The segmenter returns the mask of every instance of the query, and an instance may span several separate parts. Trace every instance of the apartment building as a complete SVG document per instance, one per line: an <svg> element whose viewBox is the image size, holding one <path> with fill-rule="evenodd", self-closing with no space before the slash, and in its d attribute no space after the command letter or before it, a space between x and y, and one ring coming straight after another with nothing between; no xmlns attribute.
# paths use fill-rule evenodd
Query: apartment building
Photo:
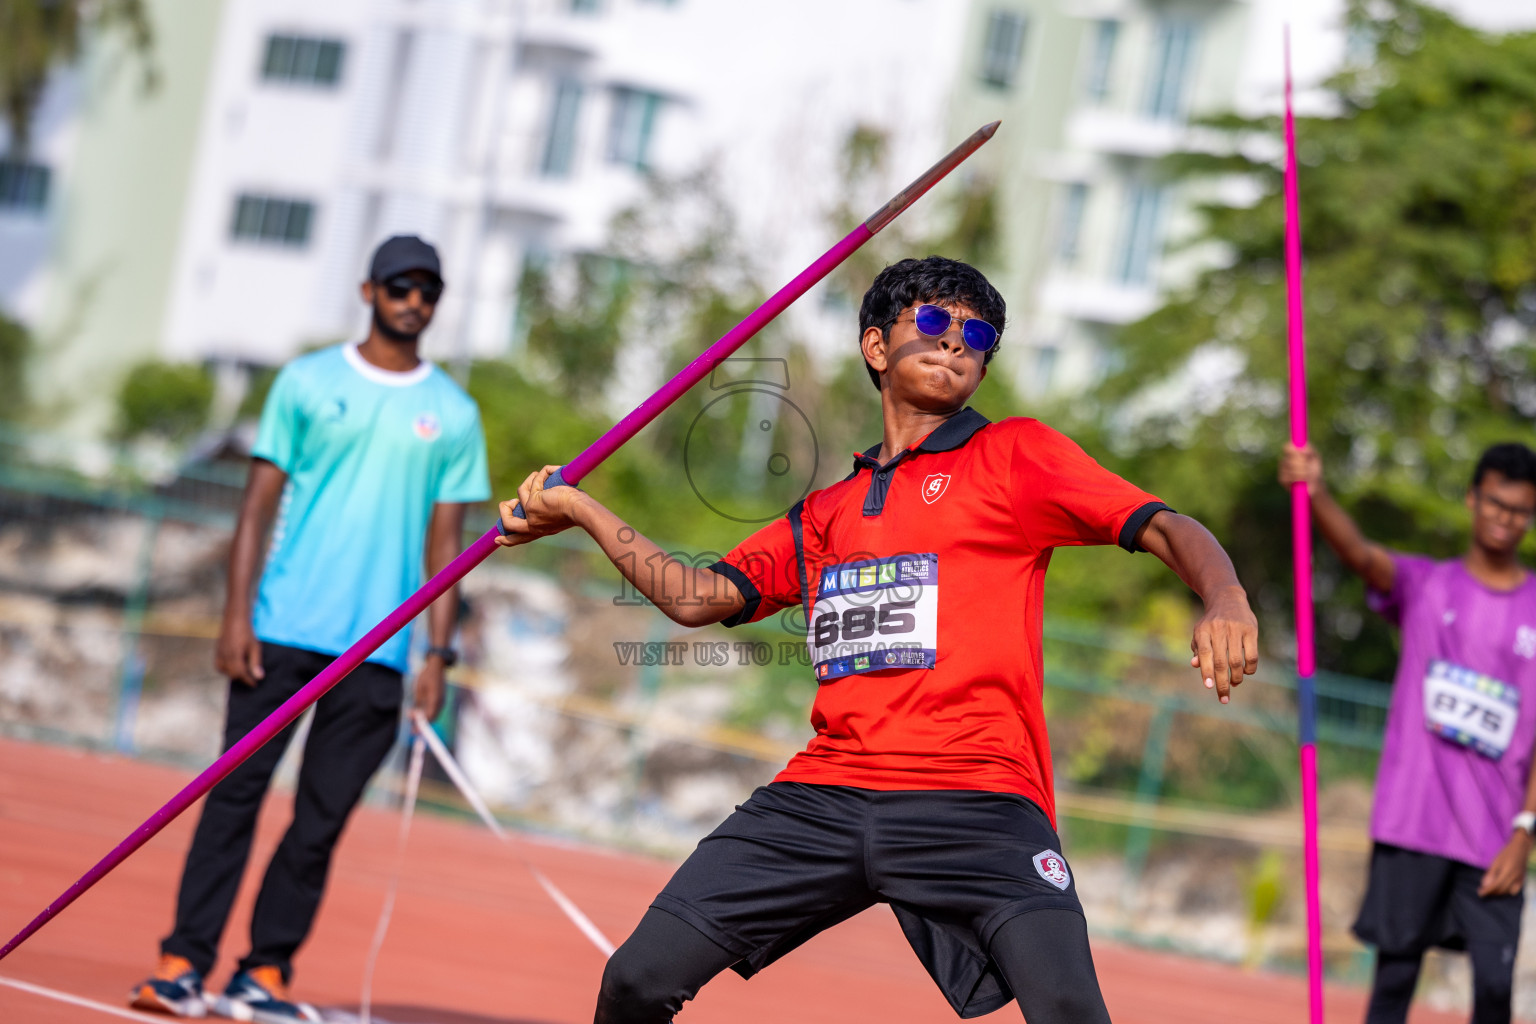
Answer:
<svg viewBox="0 0 1536 1024"><path fill-rule="evenodd" d="M911 176L946 146L946 107L965 22L963 0L848 0L831 9L807 0L201 0L190 20L176 0L147 0L160 40L155 57L162 87L146 96L103 78L124 59L111 43L96 47L80 71L59 76L40 123L47 139L59 138L54 164L39 171L0 165L0 240L16 220L30 241L0 260L0 303L33 325L41 342L33 389L51 422L83 434L105 430L112 392L129 366L151 357L210 362L225 368L280 363L306 347L357 335L367 324L355 291L373 245L393 232L418 232L442 249L449 288L426 342L428 356L450 362L505 353L518 335L516 287L526 261L599 248L613 214L642 195L648 172L684 172L712 161L769 278L791 272L825 247L837 149L855 123L879 124L898 138L892 174ZM919 77L898 57L921 30L934 48Z"/></svg>
<svg viewBox="0 0 1536 1024"><path fill-rule="evenodd" d="M992 155L1005 222L1001 282L1014 317L1012 369L1023 392L1031 394L1082 387L1096 376L1104 331L1139 318L1154 309L1161 293L1190 275L1201 254L1168 257L1167 244L1191 228L1191 194L1158 179L1155 162L1189 141L1188 120L1192 114L1233 108L1244 85L1245 62L1258 4L1235 0L1116 0L1068 5L1049 0L976 0L965 45L974 73L956 86L956 120L967 123L979 114L1008 117L1015 130Z"/></svg>
<svg viewBox="0 0 1536 1024"><path fill-rule="evenodd" d="M1013 318L1006 358L1023 393L1069 392L1089 385L1100 372L1106 332L1150 313L1168 292L1188 283L1222 254L1185 244L1200 227L1193 207L1204 199L1242 202L1252 197L1241 181L1170 185L1157 174L1158 159L1202 143L1190 121L1201 115L1235 110L1248 115L1278 114L1282 103L1284 33L1290 31L1299 112L1328 114L1328 98L1315 88L1344 63L1350 48L1341 0L973 0L951 112L955 127L1001 116L1011 129L982 155L997 182L1004 219L1000 283ZM1444 0L1448 11L1491 32L1536 26L1536 7L1507 0Z"/></svg>

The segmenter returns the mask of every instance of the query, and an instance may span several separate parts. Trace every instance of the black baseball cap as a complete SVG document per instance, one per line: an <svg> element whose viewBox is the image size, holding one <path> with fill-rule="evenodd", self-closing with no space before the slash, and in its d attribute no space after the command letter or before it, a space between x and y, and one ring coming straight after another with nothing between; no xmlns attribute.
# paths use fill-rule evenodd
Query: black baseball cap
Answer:
<svg viewBox="0 0 1536 1024"><path fill-rule="evenodd" d="M373 281L382 281L400 274L416 270L428 272L442 282L441 266L437 251L433 246L414 235L397 235L389 238L379 245L373 254L369 270L369 278Z"/></svg>

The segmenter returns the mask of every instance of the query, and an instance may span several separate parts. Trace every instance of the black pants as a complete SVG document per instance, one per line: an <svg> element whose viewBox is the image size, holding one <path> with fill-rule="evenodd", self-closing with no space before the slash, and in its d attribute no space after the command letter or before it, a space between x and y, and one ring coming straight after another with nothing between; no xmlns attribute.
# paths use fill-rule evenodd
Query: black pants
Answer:
<svg viewBox="0 0 1536 1024"><path fill-rule="evenodd" d="M1078 911L1049 907L1013 916L994 933L988 951L1014 993L1027 1024L1109 1024L1110 1020L1099 990L1083 916ZM680 919L654 906L609 960L604 972L594 1024L667 1024L706 982L741 959Z"/></svg>
<svg viewBox="0 0 1536 1024"><path fill-rule="evenodd" d="M366 662L317 701L298 780L292 821L269 865L253 910L250 953L240 962L241 969L264 965L278 966L288 980L292 957L309 932L325 886L333 849L365 786L396 740L403 690L400 672ZM174 931L162 943L162 952L186 957L204 976L213 968L222 932L246 866L259 811L273 772L294 733L295 723L261 748L209 792L188 854L180 886ZM263 643L265 678L253 687L231 681L225 723L224 750L231 747L335 659L328 654Z"/></svg>
<svg viewBox="0 0 1536 1024"><path fill-rule="evenodd" d="M1473 977L1473 1004L1471 1024L1508 1024L1512 1019L1512 990L1514 962L1509 948L1497 943L1474 943L1468 945ZM1365 1024L1402 1024L1406 1021L1421 969L1423 953L1393 955L1379 952Z"/></svg>
<svg viewBox="0 0 1536 1024"><path fill-rule="evenodd" d="M1477 891L1485 869L1472 864L1377 842L1373 848L1367 892L1354 927L1357 938L1377 948L1377 963L1366 1024L1401 1024L1406 1021L1425 951L1432 947L1468 952L1473 974L1473 1024L1507 1024L1511 1020L1513 977L1524 899L1522 895L1480 897Z"/></svg>
<svg viewBox="0 0 1536 1024"><path fill-rule="evenodd" d="M962 1018L986 1014L1016 997L1030 1024L1106 1024L1109 1019L1099 991L1080 902L1056 832L1044 811L1020 795L974 791L879 791L836 785L776 782L760 788L708 837L674 874L634 933L608 962L596 1017L598 1024L664 1024L711 978L728 967L748 978L818 933L880 902L889 903L909 943L951 1005Z"/></svg>

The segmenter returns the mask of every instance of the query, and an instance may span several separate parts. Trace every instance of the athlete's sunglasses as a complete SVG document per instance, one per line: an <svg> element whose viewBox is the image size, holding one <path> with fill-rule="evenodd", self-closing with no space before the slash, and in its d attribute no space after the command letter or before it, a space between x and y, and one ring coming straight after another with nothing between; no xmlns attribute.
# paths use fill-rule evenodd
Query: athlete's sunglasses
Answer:
<svg viewBox="0 0 1536 1024"><path fill-rule="evenodd" d="M940 337L949 331L956 318L947 310L940 306L932 304L922 304L917 307L914 314L914 323L920 333L929 337ZM982 352L988 351L996 344L998 337L997 329L985 320L974 318L960 319L962 337L969 348Z"/></svg>
<svg viewBox="0 0 1536 1024"><path fill-rule="evenodd" d="M419 291L423 305L436 305L445 289L441 281L422 281L406 275L398 275L381 282L389 298L396 301L402 301L408 298L412 290Z"/></svg>

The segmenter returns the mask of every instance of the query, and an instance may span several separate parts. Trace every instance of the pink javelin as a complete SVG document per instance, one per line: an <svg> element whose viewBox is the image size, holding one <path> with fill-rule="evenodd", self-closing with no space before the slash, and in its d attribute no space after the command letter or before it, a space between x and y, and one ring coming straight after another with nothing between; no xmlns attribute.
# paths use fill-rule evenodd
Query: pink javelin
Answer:
<svg viewBox="0 0 1536 1024"><path fill-rule="evenodd" d="M1305 483L1297 482L1292 491L1295 624L1297 646L1298 704L1298 732L1304 828L1304 858L1307 920L1310 1017L1312 1024L1322 1024L1324 1018L1317 796L1315 657L1310 496ZM1284 128L1286 156L1284 184L1290 396L1290 440L1299 448L1308 442L1301 248L1292 92L1289 27L1284 36L1285 72Z"/></svg>
<svg viewBox="0 0 1536 1024"><path fill-rule="evenodd" d="M1 960L172 821L292 721L495 550L500 523L496 524L305 686L209 766L44 909L0 949ZM561 470L559 483L576 484L820 280L826 276L993 136L1000 122L995 121L977 130L761 305Z"/></svg>

